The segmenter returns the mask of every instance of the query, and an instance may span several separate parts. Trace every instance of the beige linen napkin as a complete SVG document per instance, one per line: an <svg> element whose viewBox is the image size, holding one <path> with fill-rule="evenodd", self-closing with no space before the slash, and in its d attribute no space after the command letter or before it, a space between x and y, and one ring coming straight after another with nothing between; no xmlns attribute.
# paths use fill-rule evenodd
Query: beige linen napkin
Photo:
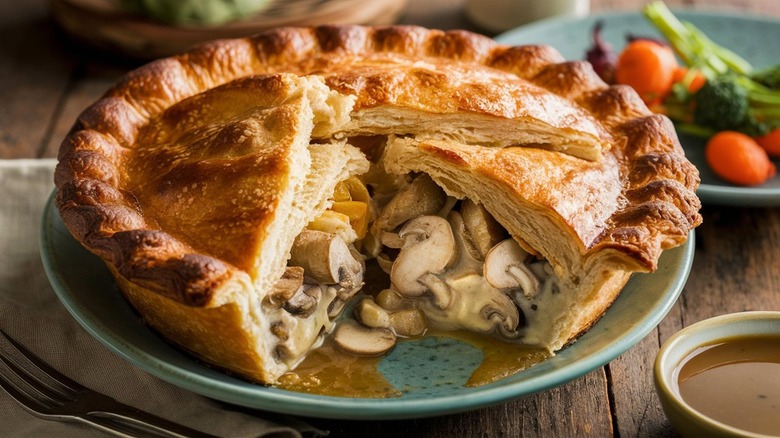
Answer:
<svg viewBox="0 0 780 438"><path fill-rule="evenodd" d="M54 160L0 160L0 327L60 371L86 386L107 394L122 402L196 429L219 436L252 437L264 436L283 437L320 436L327 434L289 417L231 406L196 394L167 383L135 367L114 354L93 338L74 320L58 300L45 275L38 247L38 235L42 209L53 188ZM42 420L26 412L4 392L0 389L0 436L42 436L73 437L106 436L103 432L79 423L65 423Z"/></svg>

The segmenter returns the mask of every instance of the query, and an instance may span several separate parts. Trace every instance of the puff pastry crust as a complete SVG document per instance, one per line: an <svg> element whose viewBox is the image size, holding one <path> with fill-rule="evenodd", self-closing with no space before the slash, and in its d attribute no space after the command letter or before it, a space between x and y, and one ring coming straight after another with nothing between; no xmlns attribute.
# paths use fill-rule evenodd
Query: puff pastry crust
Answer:
<svg viewBox="0 0 780 438"><path fill-rule="evenodd" d="M56 174L57 204L67 226L82 244L105 260L126 296L155 329L206 360L262 383L272 383L305 352L283 361L262 337L273 328L259 311L265 291L282 275L293 238L327 206L336 182L368 171L368 160L343 140L356 135L391 135L389 172L428 172L450 195L480 199L516 239L547 256L560 274L570 279L596 268L612 272L591 280L589 299L600 302L554 343L556 350L592 324L617 295L631 272L654 270L661 251L682 243L701 220L695 190L699 182L697 169L686 160L670 121L651 113L630 88L605 85L585 62L567 62L552 48L544 46L508 47L467 31L444 32L417 27L324 26L309 28L282 28L244 39L215 41L178 56L158 60L127 74L97 102L84 111L61 146ZM491 186L512 199L504 204L482 193ZM318 313L309 331L327 326L326 317ZM312 345L318 333L301 335ZM309 138L319 139L319 145L309 146ZM538 222L522 218L536 215Z"/></svg>

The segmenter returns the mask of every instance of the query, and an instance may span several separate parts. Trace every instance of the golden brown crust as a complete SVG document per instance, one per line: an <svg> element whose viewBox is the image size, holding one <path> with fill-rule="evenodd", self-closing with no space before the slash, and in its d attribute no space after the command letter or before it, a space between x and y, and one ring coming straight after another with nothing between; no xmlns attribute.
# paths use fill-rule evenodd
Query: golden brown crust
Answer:
<svg viewBox="0 0 780 438"><path fill-rule="evenodd" d="M431 76L429 70L406 76L404 86L420 90L437 88L417 86L427 81L452 81L447 72L453 70L469 70L497 78L515 75L529 82L517 82L521 94L538 87L575 101L611 131L615 142L626 141L621 172L631 189L623 195L626 209L613 209L615 216L605 221L602 244L617 247L635 254L646 268L652 269L659 251L673 241L679 242L700 219L693 190L698 182L695 170L683 157L670 124L648 112L633 92L623 87L606 87L584 62L565 62L553 49L543 46L506 47L485 37L462 31L444 32L409 26L371 28L355 26L323 26L314 28L282 28L250 38L210 43L179 56L156 61L128 74L99 101L83 113L61 150L56 182L60 189L59 206L73 232L90 247L111 247L96 243L100 239L111 239L112 232L142 228L160 228L159 217L150 218L138 209L135 194L124 193L117 187L119 170L150 120L178 102L221 84L249 75L282 71L326 74L330 85L343 91L355 90L363 76L380 83L393 82L393 78L387 69L370 70L371 63L419 60L445 66L440 76ZM393 103L392 93L407 97L403 92L363 84L356 107ZM495 96L476 93L482 98L471 101L460 99L458 103L498 115L509 115L514 109L494 105ZM647 178L660 171L667 177L681 178L681 186L664 184L665 201L652 200L657 194ZM668 225L658 242L646 239L658 220ZM187 289L190 282L199 282L206 272L202 272L189 279L181 279L181 288ZM203 255L223 257L244 269L245 265L227 253ZM543 118L545 113L556 114L543 106L530 107ZM430 95L411 94L415 97L433 99ZM83 187L78 191L70 190L71 186Z"/></svg>
<svg viewBox="0 0 780 438"><path fill-rule="evenodd" d="M289 97L286 74L321 75L331 89L355 96L355 115L379 107L401 108L417 113L462 114L521 122L531 120L551 138L573 138L586 148L570 149L595 161L535 148L488 148L472 154L432 145L430 151L456 165L473 166L512 187L517 196L554 216L578 238L582 254L601 252L613 254L632 270L654 270L661 251L681 243L701 220L696 190L699 173L685 158L669 120L651 114L632 89L604 84L585 62L566 62L554 49L544 46L507 47L479 35L462 31L445 32L410 26L369 27L351 26L323 26L310 28L281 28L248 38L212 42L175 57L157 60L126 75L96 103L83 112L61 147L56 172L57 204L64 221L76 238L108 263L130 302L183 344L197 333L232 330L213 339L236 339L227 350L217 343L190 348L211 361L241 363L239 373L266 382L273 379L246 334L238 309L230 308L230 293L252 287L254 263L277 208L276 195L289 184L293 142L280 127L298 123L296 101ZM278 145L272 149L236 147L245 138L264 136L259 143ZM258 190L257 197L219 197L221 191ZM204 318L189 325L167 322L164 315L185 315L180 319ZM592 297L602 303L591 308L603 313L615 294ZM230 181L201 184L215 174L237 177ZM243 218L228 229L222 226L237 214ZM625 279L616 274L608 280L617 283ZM549 180L563 184L550 191ZM256 106L275 108L258 114ZM201 190L197 196L182 196L192 190Z"/></svg>
<svg viewBox="0 0 780 438"><path fill-rule="evenodd" d="M58 190L57 203L66 224L82 243L112 264L125 278L189 305L202 306L211 304L215 294L236 276L252 273L259 248L265 239L266 225L275 216L279 195L289 183L291 149L302 95L290 95L292 85L283 75L261 78L250 78L212 90L170 106L144 125L125 130L134 132L132 143L123 148L111 135L111 126L127 124L122 113L112 119L104 106L106 101L115 109L116 98L108 97L87 110L81 122L82 126L64 141L55 177ZM241 96L255 94L241 105ZM82 128L92 124L104 131ZM273 109L263 110L267 105L274 105Z"/></svg>
<svg viewBox="0 0 780 438"><path fill-rule="evenodd" d="M130 301L150 326L164 334L166 338L186 348L192 353L211 364L223 367L253 381L270 382L274 380L263 364L266 359L258 354L255 340L251 338L249 331L241 329L246 326L244 313L234 302L212 308L197 307L166 297L142 287L134 281L128 281L119 273L112 269L119 284L119 288L125 298Z"/></svg>
<svg viewBox="0 0 780 438"><path fill-rule="evenodd" d="M278 207L279 197L289 186L290 157L296 136L300 135L300 117L303 95L290 95L290 85L282 76L242 78L184 100L168 108L144 127L137 137L136 146L127 156L124 166L124 182L144 209L144 214L155 221L160 228L197 249L247 272L252 272L264 234Z"/></svg>
<svg viewBox="0 0 780 438"><path fill-rule="evenodd" d="M634 174L634 163L607 158L601 163L584 162L564 155L528 148L513 148L480 151L460 150L430 143L421 143L421 148L454 166L470 169L506 186L514 199L521 199L533 208L553 212L560 228L578 242L583 260L608 247L617 250L627 268L643 271L654 271L661 252L684 242L688 236L688 232L702 221L699 214L700 202L692 190L670 175L678 161L663 169L650 180L645 180L645 173ZM659 165L655 155L639 157ZM620 186L620 180L629 179L628 186ZM682 180L690 178L693 166ZM606 184L607 180L617 184Z"/></svg>
<svg viewBox="0 0 780 438"><path fill-rule="evenodd" d="M629 270L654 271L662 251L679 245L686 240L690 231L701 223L700 201L694 193L698 183L698 171L685 157L671 123L664 116L646 115L639 118L626 117L613 119L618 141L625 142L625 146L614 148L598 163L539 149L521 147L498 149L458 147L442 142L420 142L419 147L426 152L451 165L483 176L506 187L511 198L553 215L560 231L571 235L580 247L579 256L584 260L607 248L616 250ZM425 171L420 165L409 164L410 170Z"/></svg>

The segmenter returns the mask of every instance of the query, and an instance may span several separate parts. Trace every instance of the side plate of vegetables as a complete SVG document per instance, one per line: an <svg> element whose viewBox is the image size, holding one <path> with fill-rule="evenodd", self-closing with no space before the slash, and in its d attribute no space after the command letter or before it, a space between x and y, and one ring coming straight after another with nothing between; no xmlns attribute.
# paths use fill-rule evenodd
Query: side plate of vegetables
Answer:
<svg viewBox="0 0 780 438"><path fill-rule="evenodd" d="M744 206L780 206L780 177L776 175L780 162L780 43L780 20L736 14L732 12L670 11L662 1L655 1L636 12L594 14L583 18L558 18L527 25L498 36L496 40L508 44L548 44L554 46L569 60L587 59L606 82L631 85L653 111L669 116L674 122L687 156L700 169L702 180L698 193L704 203Z"/></svg>

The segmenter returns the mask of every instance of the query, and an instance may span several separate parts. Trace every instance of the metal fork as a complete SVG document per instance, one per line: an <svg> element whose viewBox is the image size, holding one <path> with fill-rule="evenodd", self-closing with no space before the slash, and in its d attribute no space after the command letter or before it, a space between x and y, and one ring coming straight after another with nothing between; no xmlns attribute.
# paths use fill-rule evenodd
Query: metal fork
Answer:
<svg viewBox="0 0 780 438"><path fill-rule="evenodd" d="M146 436L169 437L213 437L204 433L150 414L119 402L108 396L89 389L63 375L35 355L0 329L0 362L6 366L0 366L0 386L23 407L32 414L47 420L72 421L86 423L104 431L123 437Z"/></svg>

